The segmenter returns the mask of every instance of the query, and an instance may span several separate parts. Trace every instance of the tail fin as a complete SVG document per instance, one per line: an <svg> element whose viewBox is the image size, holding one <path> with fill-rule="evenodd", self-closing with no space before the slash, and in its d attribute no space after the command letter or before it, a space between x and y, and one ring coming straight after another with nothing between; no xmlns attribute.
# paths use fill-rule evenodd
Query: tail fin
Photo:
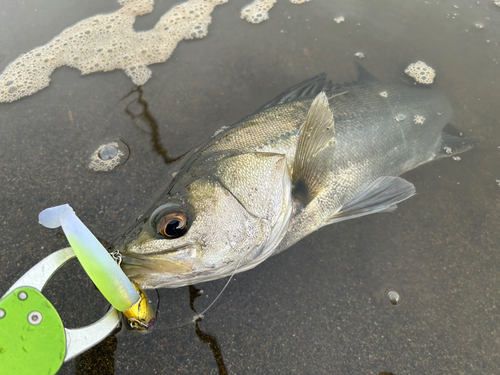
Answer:
<svg viewBox="0 0 500 375"><path fill-rule="evenodd" d="M442 132L441 141L439 149L437 153L437 159L456 155L469 150L475 146L479 141L479 139L464 137L453 125L449 124L444 127Z"/></svg>

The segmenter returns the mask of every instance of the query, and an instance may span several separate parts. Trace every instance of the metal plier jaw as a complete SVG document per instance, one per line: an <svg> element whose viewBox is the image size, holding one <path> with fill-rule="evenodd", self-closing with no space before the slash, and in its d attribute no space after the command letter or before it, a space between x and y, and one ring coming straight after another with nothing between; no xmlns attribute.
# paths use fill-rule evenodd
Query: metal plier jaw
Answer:
<svg viewBox="0 0 500 375"><path fill-rule="evenodd" d="M76 256L72 248L68 247L55 252L43 259L22 276L3 296L0 300L0 374L14 374L55 373L59 369L63 362L70 360L100 342L113 332L119 323L122 315L113 307L98 321L88 326L76 329L68 329L64 327L58 313L51 303L41 292L48 281L64 264Z"/></svg>

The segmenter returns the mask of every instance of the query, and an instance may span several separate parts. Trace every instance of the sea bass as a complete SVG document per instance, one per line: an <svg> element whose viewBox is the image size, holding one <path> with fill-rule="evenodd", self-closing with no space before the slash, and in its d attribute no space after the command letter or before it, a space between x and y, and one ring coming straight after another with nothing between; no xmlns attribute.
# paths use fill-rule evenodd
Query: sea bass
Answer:
<svg viewBox="0 0 500 375"><path fill-rule="evenodd" d="M379 82L361 67L357 83L335 87L323 74L296 85L254 113L229 128L218 133L188 154L182 166L167 188L140 220L114 243L113 249L122 254L122 267L126 274L144 288L177 287L216 279L253 268L272 255L279 253L312 232L326 225L372 213L394 210L396 204L416 194L413 184L397 176L431 160L465 151L474 145L472 140L447 133L443 129L452 116L452 108L444 94L432 88Z"/></svg>

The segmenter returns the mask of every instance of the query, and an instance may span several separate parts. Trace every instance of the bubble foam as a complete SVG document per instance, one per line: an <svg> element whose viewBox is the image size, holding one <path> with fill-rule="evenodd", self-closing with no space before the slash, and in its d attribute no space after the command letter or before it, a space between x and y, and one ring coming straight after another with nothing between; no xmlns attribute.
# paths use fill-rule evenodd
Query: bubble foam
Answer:
<svg viewBox="0 0 500 375"><path fill-rule="evenodd" d="M111 142L100 146L94 151L90 157L90 161L88 165L88 168L94 171L99 172L103 172L110 171L117 167L123 163L123 158L127 155L119 148L119 144L116 142ZM100 156L101 151L107 147L111 147L117 152L111 157L104 159Z"/></svg>
<svg viewBox="0 0 500 375"><path fill-rule="evenodd" d="M65 30L45 45L36 48L20 56L6 67L0 76L0 102L11 102L32 94L48 86L50 82L50 76L55 69L64 65L79 69L83 75L98 72L105 72L117 69L124 70L136 85L144 85L153 74L147 65L165 62L169 58L179 42L185 40L205 37L208 32L208 27L211 23L211 14L215 7L225 3L229 0L190 0L174 7L161 18L152 30L136 32L133 27L136 17L152 12L155 0L117 0L122 7L114 13L93 16L84 20ZM277 0L257 0L242 10L242 17L253 23L258 23L268 18L267 12ZM289 0L294 3L302 3L309 0Z"/></svg>
<svg viewBox="0 0 500 375"><path fill-rule="evenodd" d="M244 7L241 12L241 18L253 24L257 24L269 19L268 11L273 7L277 0L255 0L250 4ZM290 0L291 3L296 4L300 4L305 3L311 0Z"/></svg>
<svg viewBox="0 0 500 375"><path fill-rule="evenodd" d="M404 72L414 79L419 83L424 84L432 84L434 80L435 76L435 70L422 61L417 61L416 63L412 63L406 68Z"/></svg>
<svg viewBox="0 0 500 375"><path fill-rule="evenodd" d="M414 115L413 122L416 124L422 124L424 123L426 119L421 115Z"/></svg>

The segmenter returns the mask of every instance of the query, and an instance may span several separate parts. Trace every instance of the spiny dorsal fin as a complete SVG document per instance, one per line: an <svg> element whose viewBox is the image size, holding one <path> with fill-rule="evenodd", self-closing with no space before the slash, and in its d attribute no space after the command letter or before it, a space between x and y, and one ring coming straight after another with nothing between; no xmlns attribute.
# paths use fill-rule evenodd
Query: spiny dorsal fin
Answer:
<svg viewBox="0 0 500 375"><path fill-rule="evenodd" d="M360 64L356 62L356 64L358 72L358 77L357 81L358 83L369 82L378 82L378 80Z"/></svg>
<svg viewBox="0 0 500 375"><path fill-rule="evenodd" d="M321 74L301 82L298 84L292 87L261 107L255 112L258 112L274 106L280 104L292 101L300 98L313 97L317 96L320 92L325 91L329 91L333 86L331 81L326 81L327 73L321 73Z"/></svg>
<svg viewBox="0 0 500 375"><path fill-rule="evenodd" d="M329 107L328 99L325 93L321 92L313 101L305 121L301 128L296 152L294 162L292 180L294 187L293 195L305 205L312 201L324 188L328 184L329 174L332 170L334 138L334 120L333 115Z"/></svg>

